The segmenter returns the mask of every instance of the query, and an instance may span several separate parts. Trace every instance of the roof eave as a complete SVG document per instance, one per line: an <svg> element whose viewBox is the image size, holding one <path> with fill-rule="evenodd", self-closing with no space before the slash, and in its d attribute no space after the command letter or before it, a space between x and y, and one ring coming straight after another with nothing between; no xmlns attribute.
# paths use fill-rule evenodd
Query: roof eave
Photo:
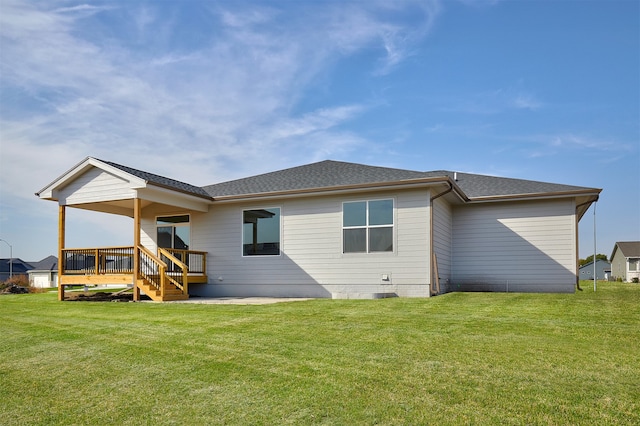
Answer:
<svg viewBox="0 0 640 426"><path fill-rule="evenodd" d="M347 185L289 190L236 195L214 196L212 201L219 202L230 202L254 199L293 197L309 195L318 196L329 194L359 192L376 190L411 188L434 185L440 183L448 183L452 185L457 195L466 201L464 193L453 183L449 177L444 176L442 177L436 177L412 179L396 181L377 182Z"/></svg>
<svg viewBox="0 0 640 426"><path fill-rule="evenodd" d="M147 182L149 187L155 187L187 195L193 197L206 200L210 202L214 199L208 195L196 193L185 189L176 188L169 185L164 185L159 183L153 182Z"/></svg>
<svg viewBox="0 0 640 426"><path fill-rule="evenodd" d="M582 190L561 191L549 192L532 193L518 194L514 194L491 196L472 197L468 200L472 203L478 203L502 201L515 201L537 199L544 199L561 198L593 195L593 196L598 197L602 189L589 188Z"/></svg>

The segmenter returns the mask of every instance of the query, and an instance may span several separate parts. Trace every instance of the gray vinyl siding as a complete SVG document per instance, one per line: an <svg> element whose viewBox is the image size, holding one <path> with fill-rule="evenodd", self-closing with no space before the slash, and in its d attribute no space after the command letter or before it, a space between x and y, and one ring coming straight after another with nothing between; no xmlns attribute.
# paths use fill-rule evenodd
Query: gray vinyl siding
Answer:
<svg viewBox="0 0 640 426"><path fill-rule="evenodd" d="M97 168L92 168L85 173L60 190L59 199L62 204L70 205L133 198L135 193L130 187L129 182L114 175Z"/></svg>
<svg viewBox="0 0 640 426"><path fill-rule="evenodd" d="M615 251L614 257L611 260L611 269L612 277L615 281L619 278L626 282L627 276L626 277L627 269L627 260L622 253L620 249Z"/></svg>
<svg viewBox="0 0 640 426"><path fill-rule="evenodd" d="M429 296L428 264L429 238L428 213L429 191L421 190L393 194L382 192L366 194L290 199L260 203L222 204L215 205L192 226L192 237L197 234L198 244L209 248L208 271L210 281L209 285L193 286L202 295L266 296L362 298L377 297L393 293L399 296ZM395 205L394 232L394 249L392 253L342 254L342 202L393 198ZM243 257L241 252L242 214L243 209L281 207L281 256ZM383 280L383 275L388 275L389 281Z"/></svg>
<svg viewBox="0 0 640 426"><path fill-rule="evenodd" d="M455 290L559 292L574 292L576 280L575 206L573 200L563 199L554 201L535 202L491 203L455 207L453 213L453 253L452 282Z"/></svg>
<svg viewBox="0 0 640 426"><path fill-rule="evenodd" d="M451 278L452 254L452 228L453 224L452 209L448 202L442 198L437 198L433 204L433 249L437 259L437 266L441 292L446 292L450 291L449 286Z"/></svg>

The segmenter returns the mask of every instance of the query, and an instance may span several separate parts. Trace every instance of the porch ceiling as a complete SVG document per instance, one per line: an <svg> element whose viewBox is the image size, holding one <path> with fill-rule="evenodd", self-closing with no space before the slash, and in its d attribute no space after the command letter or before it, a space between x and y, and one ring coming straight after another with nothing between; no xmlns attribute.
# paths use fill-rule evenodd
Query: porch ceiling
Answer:
<svg viewBox="0 0 640 426"><path fill-rule="evenodd" d="M89 203L70 205L70 207L99 212L114 214L131 217L132 219L134 216L134 200L132 197L131 199L119 200L105 201ZM141 200L141 209L153 203L147 200L146 200Z"/></svg>
<svg viewBox="0 0 640 426"><path fill-rule="evenodd" d="M71 207L86 210L125 216L133 218L134 216L134 200L132 197L131 199L115 200L69 205ZM144 199L140 199L141 209L145 209L147 206L154 205L162 206L166 207L165 210L170 210L178 208L183 209L186 207L182 204L174 204L160 203ZM203 211L199 208L197 209L190 209L192 210Z"/></svg>

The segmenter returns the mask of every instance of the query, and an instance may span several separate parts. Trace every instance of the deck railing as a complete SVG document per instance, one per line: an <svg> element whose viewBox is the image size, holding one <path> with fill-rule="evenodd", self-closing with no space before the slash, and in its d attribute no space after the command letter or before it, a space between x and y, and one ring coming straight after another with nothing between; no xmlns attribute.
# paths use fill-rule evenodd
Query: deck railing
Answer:
<svg viewBox="0 0 640 426"><path fill-rule="evenodd" d="M61 262L63 274L72 275L93 275L116 274L133 274L133 263L134 247L129 247L86 248L78 249L63 249Z"/></svg>
<svg viewBox="0 0 640 426"><path fill-rule="evenodd" d="M144 278L153 287L160 292L163 299L169 282L184 293L188 294L189 278L195 282L206 282L206 252L199 251L172 249L158 249L158 256L144 247L140 245L139 250L138 266L140 278ZM108 280L117 275L134 275L134 246L121 247L63 249L61 259L62 275L75 277L70 279L69 283L77 281L85 276L103 276L101 280Z"/></svg>
<svg viewBox="0 0 640 426"><path fill-rule="evenodd" d="M161 250L172 255L182 263L188 267L189 273L196 274L204 274L206 270L206 252L190 250L178 249L165 248ZM168 267L171 272L179 272L180 268L175 266L170 262L168 262Z"/></svg>

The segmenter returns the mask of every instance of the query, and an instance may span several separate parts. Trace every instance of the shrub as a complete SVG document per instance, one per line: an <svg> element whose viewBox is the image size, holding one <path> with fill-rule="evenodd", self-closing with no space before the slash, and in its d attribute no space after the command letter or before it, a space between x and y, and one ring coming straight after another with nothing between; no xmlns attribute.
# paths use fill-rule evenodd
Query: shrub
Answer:
<svg viewBox="0 0 640 426"><path fill-rule="evenodd" d="M640 283L640 278L637 277L633 277L635 278L632 278L632 283Z"/></svg>
<svg viewBox="0 0 640 426"><path fill-rule="evenodd" d="M0 284L0 291L11 288L15 287L26 288L30 288L28 277L25 275L19 274L21 275L14 275L12 278L8 279Z"/></svg>
<svg viewBox="0 0 640 426"><path fill-rule="evenodd" d="M21 275L13 275L13 277L9 279L5 282L5 284L18 286L25 287L29 287L29 281L27 276L25 275L19 274Z"/></svg>

